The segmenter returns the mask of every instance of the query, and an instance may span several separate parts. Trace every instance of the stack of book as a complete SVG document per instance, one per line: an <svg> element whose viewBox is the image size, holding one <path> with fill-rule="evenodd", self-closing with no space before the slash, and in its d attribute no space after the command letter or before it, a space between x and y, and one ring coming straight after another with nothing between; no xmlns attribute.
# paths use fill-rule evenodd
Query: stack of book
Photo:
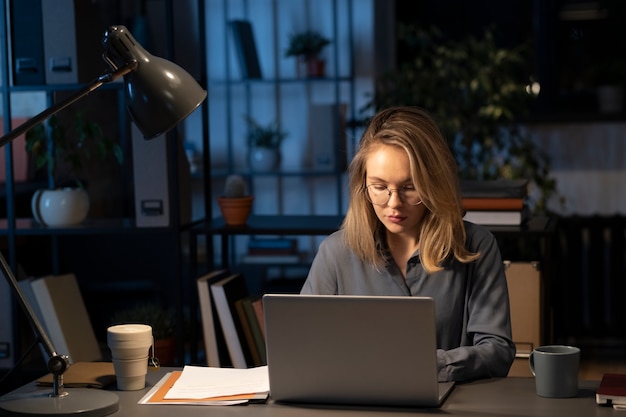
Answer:
<svg viewBox="0 0 626 417"><path fill-rule="evenodd" d="M266 355L262 301L261 297L249 294L244 276L239 273L230 273L226 270L218 270L209 273L197 279L197 284L201 318L207 362L207 366L222 367L247 368L266 364Z"/></svg>
<svg viewBox="0 0 626 417"><path fill-rule="evenodd" d="M466 212L464 219L471 222L484 225L521 225L529 219L530 215L529 209L526 203L528 180L493 180L489 181L467 180L462 180L461 184L463 208Z"/></svg>
<svg viewBox="0 0 626 417"><path fill-rule="evenodd" d="M250 238L248 244L248 249L247 254L243 257L242 262L247 263L283 264L288 263L301 263L302 257L298 250L297 240L286 238Z"/></svg>

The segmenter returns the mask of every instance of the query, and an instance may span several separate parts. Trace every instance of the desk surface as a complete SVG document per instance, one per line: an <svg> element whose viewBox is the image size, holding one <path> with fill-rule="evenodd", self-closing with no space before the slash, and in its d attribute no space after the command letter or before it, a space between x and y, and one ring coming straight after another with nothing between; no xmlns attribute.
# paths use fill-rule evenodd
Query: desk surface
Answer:
<svg viewBox="0 0 626 417"><path fill-rule="evenodd" d="M120 405L119 410L111 416L155 417L176 415L181 417L208 416L206 415L267 417L278 416L293 417L326 416L332 417L359 416L378 417L410 413L435 416L444 414L454 416L518 416L522 417L545 416L595 416L624 415L623 412L615 411L611 408L598 406L595 402L595 391L599 382L580 382L578 397L566 399L555 399L543 398L535 395L534 378L504 378L478 381L465 384L458 384L440 409L364 407L277 404L271 401L266 404L253 404L245 406L194 406L172 405L138 405L137 401L147 392L148 388L138 391L115 391L119 397ZM165 373L167 369L149 373L147 383L149 387L157 382ZM36 389L33 383L17 390L23 392Z"/></svg>

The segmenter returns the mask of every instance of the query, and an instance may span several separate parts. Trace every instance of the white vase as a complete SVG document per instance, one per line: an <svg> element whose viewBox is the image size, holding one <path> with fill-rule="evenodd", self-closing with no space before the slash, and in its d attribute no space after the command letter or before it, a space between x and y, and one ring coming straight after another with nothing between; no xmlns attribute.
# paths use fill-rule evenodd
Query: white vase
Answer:
<svg viewBox="0 0 626 417"><path fill-rule="evenodd" d="M66 226L79 224L85 219L89 210L89 197L85 190L80 188L64 188L55 190L45 189L40 189L35 192L31 201L31 206L34 217L36 221L45 226Z"/></svg>
<svg viewBox="0 0 626 417"><path fill-rule="evenodd" d="M270 172L276 170L280 163L280 153L279 149L275 149L259 147L252 147L249 152L249 161L251 170L257 172Z"/></svg>

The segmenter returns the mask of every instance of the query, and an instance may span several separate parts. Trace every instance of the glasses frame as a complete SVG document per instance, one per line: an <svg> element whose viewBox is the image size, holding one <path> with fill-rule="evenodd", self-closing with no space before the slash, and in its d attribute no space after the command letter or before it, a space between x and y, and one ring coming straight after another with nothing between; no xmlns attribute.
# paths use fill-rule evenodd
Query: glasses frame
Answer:
<svg viewBox="0 0 626 417"><path fill-rule="evenodd" d="M364 185L363 190L367 201L374 205L380 206L384 206L388 204L391 198L392 193L395 191L399 198L405 203L412 206L417 206L423 203L423 200L420 199L417 203L412 204L407 202L401 191L405 187L403 186L400 188L394 189L388 188L390 187L385 186L387 193L387 200L383 203L373 203L370 193L369 188L373 186L382 186L385 184L381 184L373 183L375 184Z"/></svg>

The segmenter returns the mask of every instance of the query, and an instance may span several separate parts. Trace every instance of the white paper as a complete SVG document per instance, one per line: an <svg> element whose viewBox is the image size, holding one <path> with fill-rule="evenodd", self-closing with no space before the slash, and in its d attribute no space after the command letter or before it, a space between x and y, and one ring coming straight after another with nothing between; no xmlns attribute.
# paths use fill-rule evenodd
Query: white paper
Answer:
<svg viewBox="0 0 626 417"><path fill-rule="evenodd" d="M150 389L148 393L141 398L138 402L138 404L153 404L158 405L163 404L186 405L232 405L243 404L248 402L248 400L233 400L213 401L191 400L182 402L173 400L167 401L160 401L152 403L149 402L152 397L171 376L171 372L168 372L155 386Z"/></svg>
<svg viewBox="0 0 626 417"><path fill-rule="evenodd" d="M181 375L165 396L164 399L198 399L233 395L265 392L269 391L269 379L267 366L245 369L189 366L185 366Z"/></svg>

